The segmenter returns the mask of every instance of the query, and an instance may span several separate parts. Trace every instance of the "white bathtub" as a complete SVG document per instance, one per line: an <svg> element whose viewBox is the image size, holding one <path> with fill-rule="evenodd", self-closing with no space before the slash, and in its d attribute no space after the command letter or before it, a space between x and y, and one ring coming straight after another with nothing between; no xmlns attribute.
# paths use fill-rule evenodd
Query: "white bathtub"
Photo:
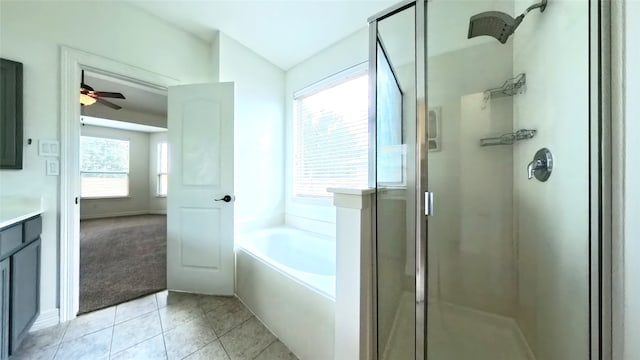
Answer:
<svg viewBox="0 0 640 360"><path fill-rule="evenodd" d="M285 227L278 227L245 234L238 234L236 256L236 291L238 296L263 322L275 335L303 360L322 360L333 359L335 290L335 239Z"/></svg>
<svg viewBox="0 0 640 360"><path fill-rule="evenodd" d="M240 247L267 264L281 271L286 275L315 291L335 300L335 272L336 268L335 239L287 227L279 227L246 234L240 241Z"/></svg>

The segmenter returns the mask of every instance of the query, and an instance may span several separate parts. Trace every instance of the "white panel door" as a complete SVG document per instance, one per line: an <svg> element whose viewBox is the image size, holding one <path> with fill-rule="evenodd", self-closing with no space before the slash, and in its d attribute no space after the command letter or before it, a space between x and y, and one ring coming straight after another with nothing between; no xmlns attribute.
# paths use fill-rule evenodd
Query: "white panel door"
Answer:
<svg viewBox="0 0 640 360"><path fill-rule="evenodd" d="M230 295L234 294L233 212L233 168L234 83L218 83L168 87L168 127L169 163L167 208L167 289L203 294ZM230 201L218 200L227 196Z"/></svg>

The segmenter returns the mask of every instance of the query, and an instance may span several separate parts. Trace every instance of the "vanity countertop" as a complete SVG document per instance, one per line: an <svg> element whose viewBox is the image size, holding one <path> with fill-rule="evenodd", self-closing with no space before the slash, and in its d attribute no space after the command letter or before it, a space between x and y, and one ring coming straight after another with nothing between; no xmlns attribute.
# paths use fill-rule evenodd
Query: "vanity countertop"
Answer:
<svg viewBox="0 0 640 360"><path fill-rule="evenodd" d="M0 229L18 222L40 214L43 212L42 202L41 198L8 197L0 197Z"/></svg>

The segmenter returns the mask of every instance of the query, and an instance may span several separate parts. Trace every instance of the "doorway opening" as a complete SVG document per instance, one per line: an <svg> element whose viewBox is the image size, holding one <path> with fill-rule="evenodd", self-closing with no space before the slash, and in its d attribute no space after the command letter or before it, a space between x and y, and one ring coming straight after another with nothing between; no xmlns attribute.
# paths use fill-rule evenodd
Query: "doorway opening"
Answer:
<svg viewBox="0 0 640 360"><path fill-rule="evenodd" d="M85 313L111 306L166 289L166 253L167 241L166 212L168 160L167 131L167 92L92 71L82 71L82 87L92 89L90 95L96 100L81 106L79 152L80 207L79 314Z"/></svg>

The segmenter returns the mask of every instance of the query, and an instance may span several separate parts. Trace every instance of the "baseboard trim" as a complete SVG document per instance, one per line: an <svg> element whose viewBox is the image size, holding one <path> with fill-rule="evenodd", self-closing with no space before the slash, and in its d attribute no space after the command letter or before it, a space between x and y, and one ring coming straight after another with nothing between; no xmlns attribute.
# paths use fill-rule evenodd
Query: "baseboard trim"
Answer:
<svg viewBox="0 0 640 360"><path fill-rule="evenodd" d="M81 216L80 218L81 220L96 219L104 218L128 216L141 215L147 214L148 213L147 209L142 211L130 211L120 212L106 213L93 215Z"/></svg>
<svg viewBox="0 0 640 360"><path fill-rule="evenodd" d="M84 220L99 219L105 218L120 217L140 215L145 215L149 214L156 215L166 215L166 210L144 210L142 211L130 211L124 212L106 213L97 215L81 216L80 220Z"/></svg>
<svg viewBox="0 0 640 360"><path fill-rule="evenodd" d="M51 310L43 311L31 327L31 331L34 331L53 326L59 324L60 317L59 316L59 309L49 309Z"/></svg>

